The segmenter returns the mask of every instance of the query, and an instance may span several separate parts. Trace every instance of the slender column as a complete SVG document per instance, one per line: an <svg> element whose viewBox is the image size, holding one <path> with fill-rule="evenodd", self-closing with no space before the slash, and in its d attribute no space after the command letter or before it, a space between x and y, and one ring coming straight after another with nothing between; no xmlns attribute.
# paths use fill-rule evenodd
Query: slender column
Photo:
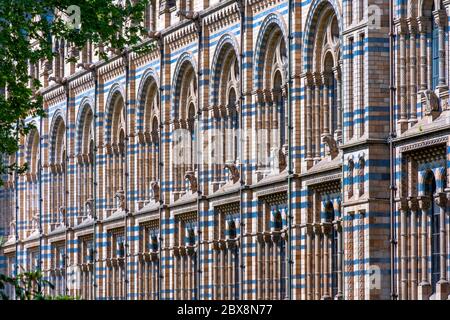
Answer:
<svg viewBox="0 0 450 320"><path fill-rule="evenodd" d="M427 213L430 207L430 198L422 196L418 198L419 202L419 206L421 210L421 258L421 281L419 285L418 299L423 300L428 300L430 296L431 292L431 286L428 280L428 265L427 258L428 260L427 251L427 223L428 219L427 217Z"/></svg>
<svg viewBox="0 0 450 320"><path fill-rule="evenodd" d="M278 273L277 275L278 267L277 269L278 264L278 260L277 243L276 239L273 238L273 235L272 237L272 270L272 295L271 299L277 299L278 293Z"/></svg>
<svg viewBox="0 0 450 320"><path fill-rule="evenodd" d="M221 257L221 286L220 295L221 299L225 299L226 287L225 268L226 268L225 259L225 251L223 247L222 246L220 255Z"/></svg>
<svg viewBox="0 0 450 320"><path fill-rule="evenodd" d="M400 300L408 300L408 254L407 250L408 246L407 221L407 217L408 209L407 202L401 200L399 204L400 208L400 235L401 239L400 246L400 254L401 264L400 268L401 278L401 293Z"/></svg>
<svg viewBox="0 0 450 320"><path fill-rule="evenodd" d="M446 236L446 216L447 196L444 192L440 192L435 198L435 203L439 206L440 212L439 216L440 222L440 240L439 238L440 246L440 278L437 284L436 292L438 300L445 300L448 298L449 290L449 284L447 280L447 259Z"/></svg>
<svg viewBox="0 0 450 320"><path fill-rule="evenodd" d="M433 13L435 21L438 26L438 32L439 54L439 80L438 87L446 87L445 80L446 82L445 75L445 28L448 23L446 15L444 10L438 10Z"/></svg>
<svg viewBox="0 0 450 320"><path fill-rule="evenodd" d="M266 110L264 122L265 124L265 134L266 152L265 156L270 159L271 153L271 147L272 143L271 138L272 133L271 126L271 112L273 112L273 108L272 107L274 103L273 102L272 92L270 90L266 90L264 91L265 97L265 110Z"/></svg>
<svg viewBox="0 0 450 320"><path fill-rule="evenodd" d="M274 147L281 148L280 139L281 128L279 128L279 123L278 119L279 113L278 111L281 94L281 92L272 91L272 119L271 124L272 143L272 147Z"/></svg>
<svg viewBox="0 0 450 320"><path fill-rule="evenodd" d="M428 30L427 27L427 23L424 18L420 18L419 17L418 22L420 37L420 64L421 68L420 77L420 90L423 91L427 89L427 70L428 66L427 47L427 34Z"/></svg>
<svg viewBox="0 0 450 320"><path fill-rule="evenodd" d="M338 143L342 143L342 87L341 68L338 66L333 68L334 76L336 80L337 89L336 90L337 94L336 94L337 116L337 122L335 134L336 136L336 140Z"/></svg>
<svg viewBox="0 0 450 320"><path fill-rule="evenodd" d="M306 149L306 161L312 161L312 90L313 82L312 78L310 74L308 74L305 79L306 93Z"/></svg>
<svg viewBox="0 0 450 320"><path fill-rule="evenodd" d="M214 254L213 273L213 285L214 283L213 291L214 289L213 295L213 299L219 299L218 294L219 281L218 274L218 262L219 264L218 257L219 257L217 248L217 244L215 241L214 245L213 256Z"/></svg>
<svg viewBox="0 0 450 320"><path fill-rule="evenodd" d="M257 291L257 299L262 301L263 297L263 260L263 249L262 251L263 242L262 238L259 234L257 237L257 260L258 258L257 264L258 262L257 269L257 286L258 284Z"/></svg>
<svg viewBox="0 0 450 320"><path fill-rule="evenodd" d="M406 80L406 27L403 22L400 26L399 35L399 42L400 50L399 48L400 56L399 60L400 64L400 118L399 122L400 126L400 130L403 132L406 128L405 124L407 123L407 87Z"/></svg>
<svg viewBox="0 0 450 320"><path fill-rule="evenodd" d="M417 53L416 44L417 26L415 20L408 20L410 35L410 117L409 122L414 125L417 121L417 64L416 51Z"/></svg>
<svg viewBox="0 0 450 320"><path fill-rule="evenodd" d="M306 276L307 296L307 300L313 300L313 282L312 265L313 265L312 248L313 226L309 223L306 227L306 261Z"/></svg>
<svg viewBox="0 0 450 320"><path fill-rule="evenodd" d="M329 127L331 110L330 109L328 95L329 97L329 74L325 72L323 74L322 72L323 92L323 122L323 135L328 135L330 132Z"/></svg>
<svg viewBox="0 0 450 320"><path fill-rule="evenodd" d="M321 236L321 232L320 225L316 224L314 227L315 234L314 239L314 273L315 277L314 284L315 300L320 300L321 297L320 294L321 291L320 288L321 269L320 258Z"/></svg>
<svg viewBox="0 0 450 320"><path fill-rule="evenodd" d="M257 104L258 108L257 113L257 127L258 133L257 140L258 144L260 147L262 149L261 147L265 146L265 142L263 138L264 136L264 112L265 114L264 105L264 95L262 91L258 91L257 94ZM267 162L265 156L265 152L264 150L258 150L257 156L258 162L258 164L264 167L265 166Z"/></svg>
<svg viewBox="0 0 450 320"><path fill-rule="evenodd" d="M266 300L270 300L269 292L270 284L270 260L269 243L269 239L265 239L265 243L264 241L265 247L265 298Z"/></svg>
<svg viewBox="0 0 450 320"><path fill-rule="evenodd" d="M144 260L143 262L144 270L144 295L145 299L148 299L149 297L149 272L148 267L149 263L148 262Z"/></svg>
<svg viewBox="0 0 450 320"><path fill-rule="evenodd" d="M178 282L179 276L178 278L180 259L178 255L174 253L174 257L173 255L174 260L173 279L173 296L175 300L180 298L179 293L179 289Z"/></svg>
<svg viewBox="0 0 450 320"><path fill-rule="evenodd" d="M180 279L180 288L181 298L182 300L187 299L187 296L185 295L186 289L186 283L185 278L186 274L185 267L185 257L184 253L181 253L180 256L180 271L179 275Z"/></svg>
<svg viewBox="0 0 450 320"><path fill-rule="evenodd" d="M320 150L321 152L320 133L320 118L321 108L320 104L321 102L320 98L321 94L321 78L319 74L314 74L315 86L314 110L313 114L314 116L314 126L313 130L314 136L314 142L315 146L314 159L315 161L319 161L321 157Z"/></svg>
<svg viewBox="0 0 450 320"><path fill-rule="evenodd" d="M329 243L329 239L331 228L331 224L327 223L323 223L321 227L324 239L323 244L323 276L324 280L322 300L331 300L330 285L330 272L329 268L330 264Z"/></svg>
<svg viewBox="0 0 450 320"><path fill-rule="evenodd" d="M410 224L411 246L410 244L411 252L411 259L410 263L411 275L411 300L417 300L418 273L418 248L417 229L418 203L416 198L409 198L409 206L411 211Z"/></svg>
<svg viewBox="0 0 450 320"><path fill-rule="evenodd" d="M334 225L334 226L337 232L338 239L336 240L338 241L337 246L337 283L338 288L337 289L337 294L335 298L337 300L342 300L344 296L343 293L343 250L342 227L340 221Z"/></svg>

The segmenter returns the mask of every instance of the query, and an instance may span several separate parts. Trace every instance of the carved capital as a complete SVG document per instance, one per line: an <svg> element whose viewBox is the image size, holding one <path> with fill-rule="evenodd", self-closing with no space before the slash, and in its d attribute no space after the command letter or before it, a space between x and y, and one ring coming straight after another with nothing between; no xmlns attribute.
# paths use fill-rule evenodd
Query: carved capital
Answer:
<svg viewBox="0 0 450 320"><path fill-rule="evenodd" d="M323 234L325 234L329 235L331 233L332 229L332 224L328 222L326 222L321 224L321 230Z"/></svg>
<svg viewBox="0 0 450 320"><path fill-rule="evenodd" d="M408 204L409 208L413 211L417 211L419 208L419 204L417 198L413 197L409 197L408 200Z"/></svg>
<svg viewBox="0 0 450 320"><path fill-rule="evenodd" d="M441 192L437 194L434 199L435 203L440 207L444 207L445 208L447 204L447 197L446 193L442 192Z"/></svg>
<svg viewBox="0 0 450 320"><path fill-rule="evenodd" d="M428 197L424 196L420 196L419 198L418 196L418 200L419 208L423 211L425 211L429 209L431 204L431 199Z"/></svg>
<svg viewBox="0 0 450 320"><path fill-rule="evenodd" d="M433 17L435 22L438 26L439 28L443 28L446 26L447 22L447 18L446 13L444 9L440 9L442 10L437 10L433 11Z"/></svg>

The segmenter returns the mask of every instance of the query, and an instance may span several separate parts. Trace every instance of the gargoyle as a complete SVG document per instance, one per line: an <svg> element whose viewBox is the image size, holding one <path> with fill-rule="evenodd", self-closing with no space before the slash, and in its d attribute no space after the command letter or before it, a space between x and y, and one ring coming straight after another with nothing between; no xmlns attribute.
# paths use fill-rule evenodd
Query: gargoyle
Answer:
<svg viewBox="0 0 450 320"><path fill-rule="evenodd" d="M160 194L160 189L159 185L157 181L153 181L150 183L151 193L151 199L155 200L155 201L159 200Z"/></svg>
<svg viewBox="0 0 450 320"><path fill-rule="evenodd" d="M327 145L332 159L336 157L338 154L338 149L336 140L334 139L332 135L327 135L322 138L324 143Z"/></svg>
<svg viewBox="0 0 450 320"><path fill-rule="evenodd" d="M190 185L190 188L193 193L197 192L198 188L197 187L197 179L194 171L187 171L184 178L189 181Z"/></svg>
<svg viewBox="0 0 450 320"><path fill-rule="evenodd" d="M93 207L93 203L92 199L88 199L85 204L86 216L86 217L90 219L91 218L93 217L92 212L93 210L92 205Z"/></svg>
<svg viewBox="0 0 450 320"><path fill-rule="evenodd" d="M428 89L423 92L423 94L425 98L425 115L429 116L434 114L433 113L439 112L439 99L435 93L435 92L429 89Z"/></svg>
<svg viewBox="0 0 450 320"><path fill-rule="evenodd" d="M125 200L125 196L124 191L120 190L115 194L115 198L117 198L118 202L118 208L122 209L120 210L125 210L126 208Z"/></svg>
<svg viewBox="0 0 450 320"><path fill-rule="evenodd" d="M240 173L235 163L234 162L226 163L224 168L229 170L229 177L231 182L236 183L238 180L239 182L240 174Z"/></svg>

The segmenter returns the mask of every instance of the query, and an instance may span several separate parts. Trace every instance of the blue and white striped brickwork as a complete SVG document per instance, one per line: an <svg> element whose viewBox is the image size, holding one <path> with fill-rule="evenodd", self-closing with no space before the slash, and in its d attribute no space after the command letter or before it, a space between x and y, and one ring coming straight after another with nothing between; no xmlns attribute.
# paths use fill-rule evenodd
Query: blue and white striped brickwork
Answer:
<svg viewBox="0 0 450 320"><path fill-rule="evenodd" d="M406 1L397 1L393 9L396 18L394 55L395 107L395 164L396 206L395 287L390 289L389 189L390 185L389 130L389 3L372 0L362 1L314 0L292 1L291 11L286 0L267 1L247 0L242 25L239 7L235 1L194 1L194 9L201 12L201 39L195 23L178 18L172 10L161 11L157 24L163 38L152 52L142 55L130 54L128 74L121 56L99 64L96 70L98 81L97 93L91 73L80 70L69 76L69 98L67 102L64 88L55 85L44 92L46 119L28 119L36 123L40 139L41 164L35 185L42 190L42 208L38 211L43 232L41 237L27 209L40 202L25 175L18 178L18 210L2 207L0 234L7 240L0 258L0 270L11 270L10 261L29 269L36 251L48 278L57 266L57 246L66 245L66 268L75 271L75 276L66 270L66 280L60 285L68 294L83 295L84 291L77 286L76 267L83 266L82 239L93 236L96 255L91 278L92 298L101 299L123 298L130 299L158 298L216 299L222 297L246 299L388 299L393 290L402 298L413 299L449 295L445 282L450 270L447 254L441 263L435 253L431 239L448 239L448 214L443 221L445 228L433 235L433 217L427 217L428 230L424 252L420 243L421 208L425 208L430 184L434 198L445 195L448 154L445 116L448 94L448 71L444 69L444 84L436 88L439 107L427 113L427 96L413 89L421 85L422 78L413 72L425 68L424 85L433 82L433 64L421 59L420 34L422 20L408 17L430 14L432 6L425 1L426 10L408 8ZM272 105L274 93L267 56L277 51L277 38L290 54L291 85L288 92L292 119L291 154L293 173L288 194L288 171L264 173L257 160L261 145L256 134L261 113ZM239 128L243 133L243 144L239 146L238 180L234 185L230 174L217 188L216 169L210 164L213 133L222 127L215 117L225 109L221 97L227 88L219 85L228 63L226 59L233 51L239 63ZM193 76L196 127L195 140L201 147L196 174L197 187L180 196L174 169L176 141L175 130L189 120L182 101L189 90L182 85ZM67 163L66 182L62 185L67 229L52 227L50 195L58 192L50 184L52 143L58 116L65 125ZM96 176L84 180L78 160L83 148L87 114L94 115ZM151 126L149 94L155 84L157 89L157 106L152 109L159 122L158 139L146 150L142 143ZM153 197L144 188L150 189L150 178L144 184L142 177L146 175L143 163L159 150L161 156ZM117 122L125 128L125 149L122 161L111 155ZM120 184L126 197L123 208L110 191L118 165L127 181ZM86 199L86 184L95 189L95 210L98 221L88 217L79 199ZM32 160L29 138L21 138L19 164ZM124 256L115 255L114 234L124 233ZM219 256L230 257L234 242L239 245L238 264L231 259L219 266ZM145 230L150 223L158 240L157 247L148 246ZM17 243L8 230L13 219L21 242ZM122 284L113 283L112 264L117 266ZM432 56L432 36L425 32L426 51ZM409 30L415 30L417 51L411 50ZM5 201L15 194L4 188L0 192L0 201ZM143 275L143 261L151 261L155 267ZM232 220L236 226L236 239L232 238L227 228ZM408 222L414 215L418 223L402 223L401 207ZM421 259L425 259L430 272L422 273ZM434 132L432 143L427 146L428 132ZM444 29L444 44L448 44L447 23ZM289 226L288 197L293 220ZM115 111L119 104L126 110L118 115ZM281 225L276 223L277 212L281 212ZM444 58L448 66L449 52L445 49ZM288 269L288 249L293 263ZM436 269L436 261L447 270ZM418 241L412 253L413 239ZM290 281L292 293L286 292Z"/></svg>

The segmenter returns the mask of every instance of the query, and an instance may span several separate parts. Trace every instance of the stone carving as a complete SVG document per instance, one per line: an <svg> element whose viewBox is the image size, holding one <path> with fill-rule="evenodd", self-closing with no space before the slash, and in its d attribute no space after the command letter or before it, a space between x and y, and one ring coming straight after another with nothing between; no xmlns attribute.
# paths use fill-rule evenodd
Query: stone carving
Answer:
<svg viewBox="0 0 450 320"><path fill-rule="evenodd" d="M336 157L338 154L339 153L337 143L335 139L334 139L332 135L326 135L322 138L323 140L323 142L327 145L332 159Z"/></svg>
<svg viewBox="0 0 450 320"><path fill-rule="evenodd" d="M439 112L439 99L435 93L434 91L428 89L423 92L423 93L425 100L425 115L429 116L436 112Z"/></svg>
<svg viewBox="0 0 450 320"><path fill-rule="evenodd" d="M58 224L63 225L64 218L66 213L66 208L64 206L60 206L58 211L59 215L58 220Z"/></svg>
<svg viewBox="0 0 450 320"><path fill-rule="evenodd" d="M184 178L189 182L189 186L190 190L194 193L197 192L198 188L197 187L197 179L194 171L187 171Z"/></svg>
<svg viewBox="0 0 450 320"><path fill-rule="evenodd" d="M93 218L93 213L92 215L93 209L93 203L92 199L88 199L85 204L85 214L86 218L90 219Z"/></svg>
<svg viewBox="0 0 450 320"><path fill-rule="evenodd" d="M270 172L273 173L279 173L283 171L286 168L287 164L286 158L287 156L287 151L284 145L283 148L273 147L271 148L270 165Z"/></svg>
<svg viewBox="0 0 450 320"><path fill-rule="evenodd" d="M125 194L123 190L118 190L120 191L116 192L115 197L117 200L118 201L117 206L119 209L124 210L126 209L125 196Z"/></svg>
<svg viewBox="0 0 450 320"><path fill-rule="evenodd" d="M37 212L32 218L32 230L38 230L39 228L39 215Z"/></svg>
<svg viewBox="0 0 450 320"><path fill-rule="evenodd" d="M15 238L16 232L16 221L14 220L12 220L9 225L9 234L8 239L12 239Z"/></svg>
<svg viewBox="0 0 450 320"><path fill-rule="evenodd" d="M160 195L160 189L159 185L157 181L152 181L150 184L150 189L151 187L150 193L151 191L150 198L155 201L159 201Z"/></svg>
<svg viewBox="0 0 450 320"><path fill-rule="evenodd" d="M224 168L229 170L229 180L235 183L238 181L239 181L240 175L240 173L235 163L234 162L230 162L226 164Z"/></svg>

